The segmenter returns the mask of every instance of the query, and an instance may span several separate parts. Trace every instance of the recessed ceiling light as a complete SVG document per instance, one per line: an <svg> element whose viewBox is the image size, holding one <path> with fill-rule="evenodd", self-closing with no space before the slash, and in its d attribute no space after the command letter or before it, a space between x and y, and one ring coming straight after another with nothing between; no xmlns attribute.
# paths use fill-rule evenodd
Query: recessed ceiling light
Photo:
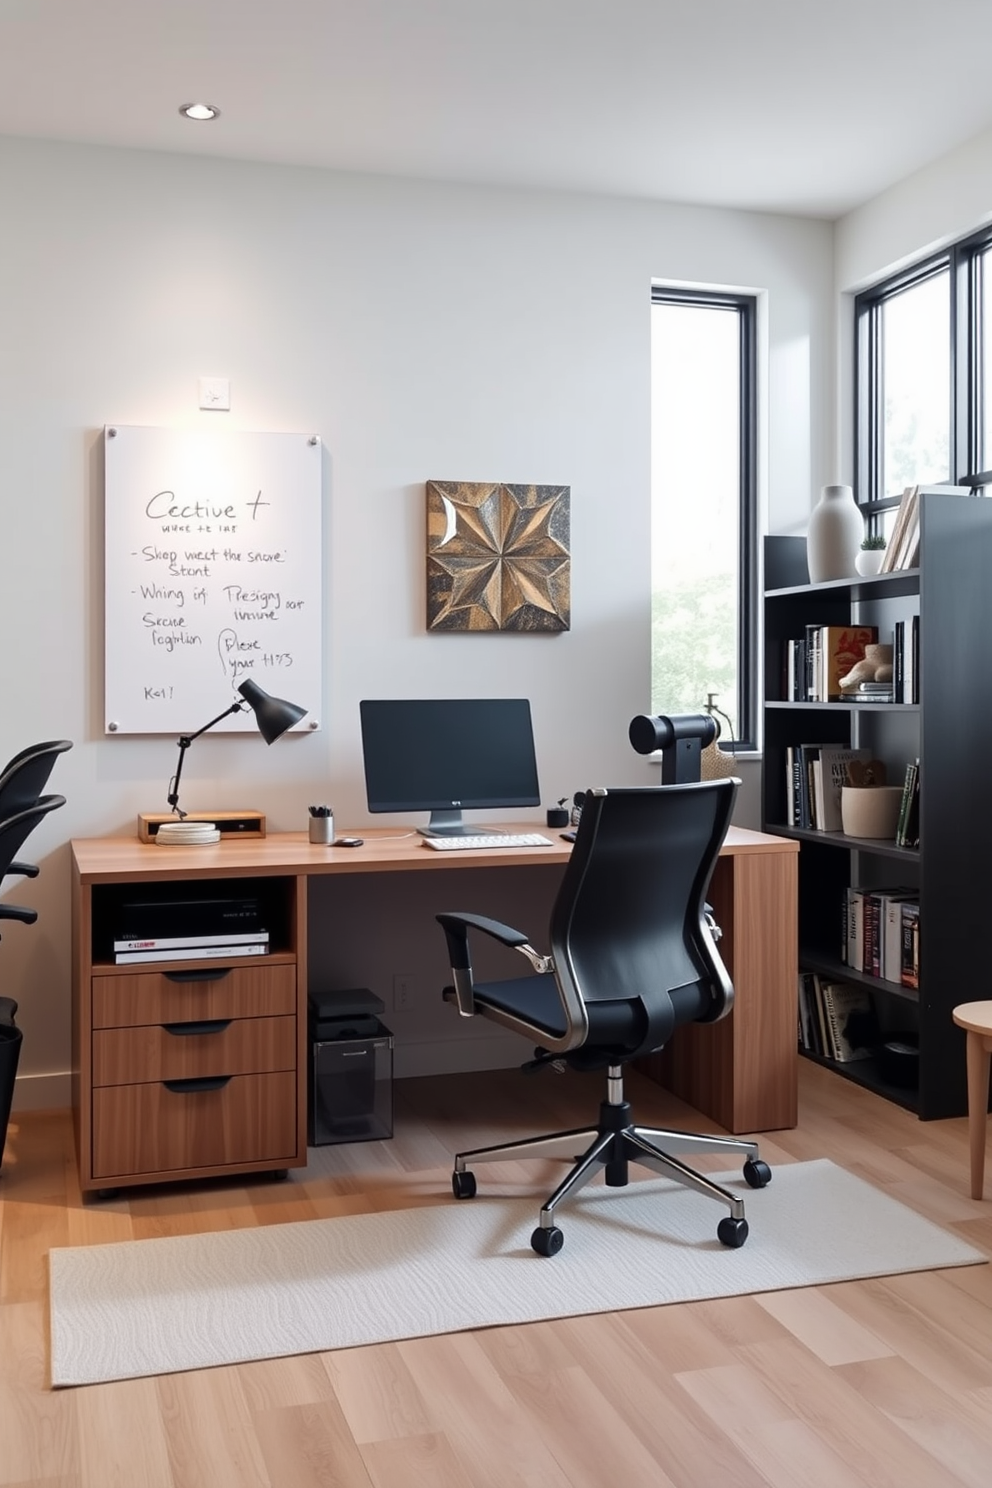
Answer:
<svg viewBox="0 0 992 1488"><path fill-rule="evenodd" d="M199 121L205 121L219 117L220 111L217 107L206 103L189 103L179 108L180 114L192 120Z"/></svg>

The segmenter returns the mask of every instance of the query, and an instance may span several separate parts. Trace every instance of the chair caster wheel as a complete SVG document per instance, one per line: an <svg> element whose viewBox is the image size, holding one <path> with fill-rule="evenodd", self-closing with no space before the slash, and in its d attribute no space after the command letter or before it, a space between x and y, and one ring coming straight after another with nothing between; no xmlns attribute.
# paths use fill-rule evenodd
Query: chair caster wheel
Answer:
<svg viewBox="0 0 992 1488"><path fill-rule="evenodd" d="M563 1232L555 1226L549 1228L537 1227L531 1237L531 1244L534 1251L540 1255L547 1257L553 1256L560 1252L563 1246L564 1240Z"/></svg>
<svg viewBox="0 0 992 1488"><path fill-rule="evenodd" d="M730 1248L740 1248L745 1242L749 1233L746 1219L737 1219L727 1216L718 1225L717 1234L719 1241L724 1245Z"/></svg>
<svg viewBox="0 0 992 1488"><path fill-rule="evenodd" d="M771 1181L772 1173L768 1164L762 1160L749 1158L745 1163L743 1170L743 1175L748 1185L752 1188L763 1188Z"/></svg>
<svg viewBox="0 0 992 1488"><path fill-rule="evenodd" d="M289 1178L289 1172L288 1168L277 1169L271 1171L271 1179L278 1182L285 1181Z"/></svg>
<svg viewBox="0 0 992 1488"><path fill-rule="evenodd" d="M473 1172L467 1170L463 1171L453 1171L452 1176L452 1191L456 1199L470 1199L475 1197L477 1192L476 1178Z"/></svg>
<svg viewBox="0 0 992 1488"><path fill-rule="evenodd" d="M103 1188L96 1191L97 1198L102 1201L110 1201L117 1198L120 1193L120 1188Z"/></svg>

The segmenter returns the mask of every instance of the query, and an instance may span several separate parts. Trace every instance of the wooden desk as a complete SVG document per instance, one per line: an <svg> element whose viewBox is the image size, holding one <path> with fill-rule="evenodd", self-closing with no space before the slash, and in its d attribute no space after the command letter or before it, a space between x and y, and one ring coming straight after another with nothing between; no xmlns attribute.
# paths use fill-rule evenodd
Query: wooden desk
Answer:
<svg viewBox="0 0 992 1488"><path fill-rule="evenodd" d="M129 838L73 840L73 1100L81 1188L85 1192L167 1180L286 1169L306 1165L307 880L329 874L421 873L566 862L571 848L550 830L551 847L437 852L394 828L359 829L366 844L356 849L312 846L302 831L194 848L161 847ZM735 1010L719 1024L681 1029L671 1048L639 1066L733 1133L775 1129L796 1124L797 842L732 827L709 893L724 936L720 947L736 988ZM110 944L116 904L133 888L205 880L259 892L265 902L272 932L270 953L263 958L238 957L131 966L115 966ZM509 830L534 831L533 822Z"/></svg>

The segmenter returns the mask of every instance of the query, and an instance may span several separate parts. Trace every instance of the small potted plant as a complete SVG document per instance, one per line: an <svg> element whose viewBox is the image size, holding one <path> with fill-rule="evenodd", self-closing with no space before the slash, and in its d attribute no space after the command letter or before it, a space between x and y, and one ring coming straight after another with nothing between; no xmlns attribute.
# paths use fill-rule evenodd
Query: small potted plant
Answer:
<svg viewBox="0 0 992 1488"><path fill-rule="evenodd" d="M870 576L880 572L886 548L886 539L881 534L865 536L861 544L861 551L857 554L855 562L857 571L861 576Z"/></svg>

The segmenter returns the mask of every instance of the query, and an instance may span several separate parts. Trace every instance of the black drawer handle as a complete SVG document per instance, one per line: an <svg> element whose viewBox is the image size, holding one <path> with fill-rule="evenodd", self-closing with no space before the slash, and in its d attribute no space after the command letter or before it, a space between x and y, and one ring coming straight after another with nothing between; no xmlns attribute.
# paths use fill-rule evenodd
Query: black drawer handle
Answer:
<svg viewBox="0 0 992 1488"><path fill-rule="evenodd" d="M221 980L232 972L232 968L206 968L183 971L168 972L164 973L166 978L177 983L185 983Z"/></svg>
<svg viewBox="0 0 992 1488"><path fill-rule="evenodd" d="M232 1019L215 1019L210 1020L179 1022L161 1025L166 1033L172 1036L208 1035L222 1032L230 1026Z"/></svg>
<svg viewBox="0 0 992 1488"><path fill-rule="evenodd" d="M215 1076L162 1081L165 1088L174 1093L194 1093L215 1091L224 1088L232 1076Z"/></svg>

